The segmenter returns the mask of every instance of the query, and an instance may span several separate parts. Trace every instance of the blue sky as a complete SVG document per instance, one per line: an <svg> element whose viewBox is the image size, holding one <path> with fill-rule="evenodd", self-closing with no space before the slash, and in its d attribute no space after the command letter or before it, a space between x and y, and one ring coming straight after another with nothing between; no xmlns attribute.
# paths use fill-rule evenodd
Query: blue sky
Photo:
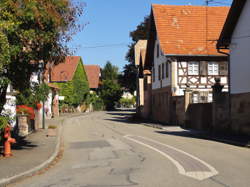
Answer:
<svg viewBox="0 0 250 187"><path fill-rule="evenodd" d="M86 4L85 10L84 14L79 21L83 24L87 23L84 29L74 37L72 41L69 45L72 49L77 47L75 55L82 57L84 64L97 64L102 67L109 59L114 65L118 66L120 71L122 71L122 67L128 62L124 59L128 48L127 46L132 42L129 36L129 32L135 30L137 25L143 21L144 17L150 14L151 4L161 4L184 5L205 5L205 0L83 0ZM230 5L231 0L212 0L217 3L211 3L211 5L221 6Z"/></svg>

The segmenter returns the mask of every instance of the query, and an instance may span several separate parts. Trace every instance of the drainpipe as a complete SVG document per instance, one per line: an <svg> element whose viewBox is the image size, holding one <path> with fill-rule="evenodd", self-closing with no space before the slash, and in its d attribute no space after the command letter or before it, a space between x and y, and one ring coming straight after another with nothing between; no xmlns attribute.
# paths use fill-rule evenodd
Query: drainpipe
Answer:
<svg viewBox="0 0 250 187"><path fill-rule="evenodd" d="M220 51L222 49L218 48L217 49L218 53L220 53L226 55L228 59L228 83L229 99L229 113L230 127L231 129L231 65L230 58L230 54L226 52Z"/></svg>

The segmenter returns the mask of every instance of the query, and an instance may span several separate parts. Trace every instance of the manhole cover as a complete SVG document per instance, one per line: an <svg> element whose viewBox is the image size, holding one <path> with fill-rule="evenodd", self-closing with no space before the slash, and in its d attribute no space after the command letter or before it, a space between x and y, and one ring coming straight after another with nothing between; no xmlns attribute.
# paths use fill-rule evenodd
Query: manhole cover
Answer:
<svg viewBox="0 0 250 187"><path fill-rule="evenodd" d="M98 140L100 141L95 141L81 142L77 142L71 143L70 147L74 149L80 149L95 148L100 148L112 146L106 141L104 140Z"/></svg>

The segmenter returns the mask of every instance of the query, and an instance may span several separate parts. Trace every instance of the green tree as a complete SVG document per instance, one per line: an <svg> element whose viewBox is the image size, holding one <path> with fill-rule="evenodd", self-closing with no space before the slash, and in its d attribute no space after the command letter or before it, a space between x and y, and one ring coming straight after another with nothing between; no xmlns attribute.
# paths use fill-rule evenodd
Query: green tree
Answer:
<svg viewBox="0 0 250 187"><path fill-rule="evenodd" d="M0 113L5 102L6 90L9 82L11 83L15 89L21 92L30 87L30 77L32 73L39 70L38 63L39 61L44 63L53 62L58 63L64 60L65 56L69 54L69 50L66 44L71 38L74 33L80 28L76 21L83 11L83 5L79 4L74 4L69 0L1 0L0 3L0 99Z"/></svg>
<svg viewBox="0 0 250 187"><path fill-rule="evenodd" d="M106 108L106 110L110 110L114 109L116 101L117 102L118 102L122 95L122 91L121 87L118 82L118 67L115 66L111 64L112 63L108 61L102 70L102 84L100 92L100 96L102 99Z"/></svg>
<svg viewBox="0 0 250 187"><path fill-rule="evenodd" d="M105 80L116 80L118 77L118 67L117 67L113 65L112 65L110 61L107 61L104 67L101 71L102 79Z"/></svg>
<svg viewBox="0 0 250 187"><path fill-rule="evenodd" d="M140 40L146 40L148 37L149 28L150 18L151 17L147 16L143 19L145 20L139 24L135 30L130 32L130 36L132 40L132 43L127 47L129 47L128 51L126 55L126 60L131 63L133 64L135 63L134 58L135 60L134 48L135 44Z"/></svg>
<svg viewBox="0 0 250 187"><path fill-rule="evenodd" d="M130 36L132 40L132 43L127 47L129 48L125 58L129 63L130 64L126 64L123 68L123 74L120 76L119 81L123 87L127 88L130 92L131 93L133 94L136 89L136 84L137 70L135 66L135 58L134 47L136 43L140 40L146 40L148 36L149 28L149 23L150 19L149 16L147 16L143 19L145 20L139 24L135 30L130 32Z"/></svg>
<svg viewBox="0 0 250 187"><path fill-rule="evenodd" d="M102 88L101 89L101 93L100 95L103 100L104 104L106 108L106 110L113 110L115 106L115 103L119 101L122 95L122 90L119 84L112 80L103 80Z"/></svg>
<svg viewBox="0 0 250 187"><path fill-rule="evenodd" d="M137 73L137 69L134 64L129 63L131 64L127 64L123 67L123 71L122 74L119 75L119 79L118 79L121 86L125 88L132 94L134 94L134 92L136 89L136 81Z"/></svg>

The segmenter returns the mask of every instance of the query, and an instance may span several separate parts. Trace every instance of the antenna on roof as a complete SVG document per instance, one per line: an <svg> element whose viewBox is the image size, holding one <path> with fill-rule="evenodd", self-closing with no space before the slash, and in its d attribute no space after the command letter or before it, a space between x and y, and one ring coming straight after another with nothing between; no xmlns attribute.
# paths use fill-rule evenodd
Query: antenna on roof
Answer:
<svg viewBox="0 0 250 187"><path fill-rule="evenodd" d="M210 2L214 1L212 0L205 0L206 7L207 6L208 6Z"/></svg>

